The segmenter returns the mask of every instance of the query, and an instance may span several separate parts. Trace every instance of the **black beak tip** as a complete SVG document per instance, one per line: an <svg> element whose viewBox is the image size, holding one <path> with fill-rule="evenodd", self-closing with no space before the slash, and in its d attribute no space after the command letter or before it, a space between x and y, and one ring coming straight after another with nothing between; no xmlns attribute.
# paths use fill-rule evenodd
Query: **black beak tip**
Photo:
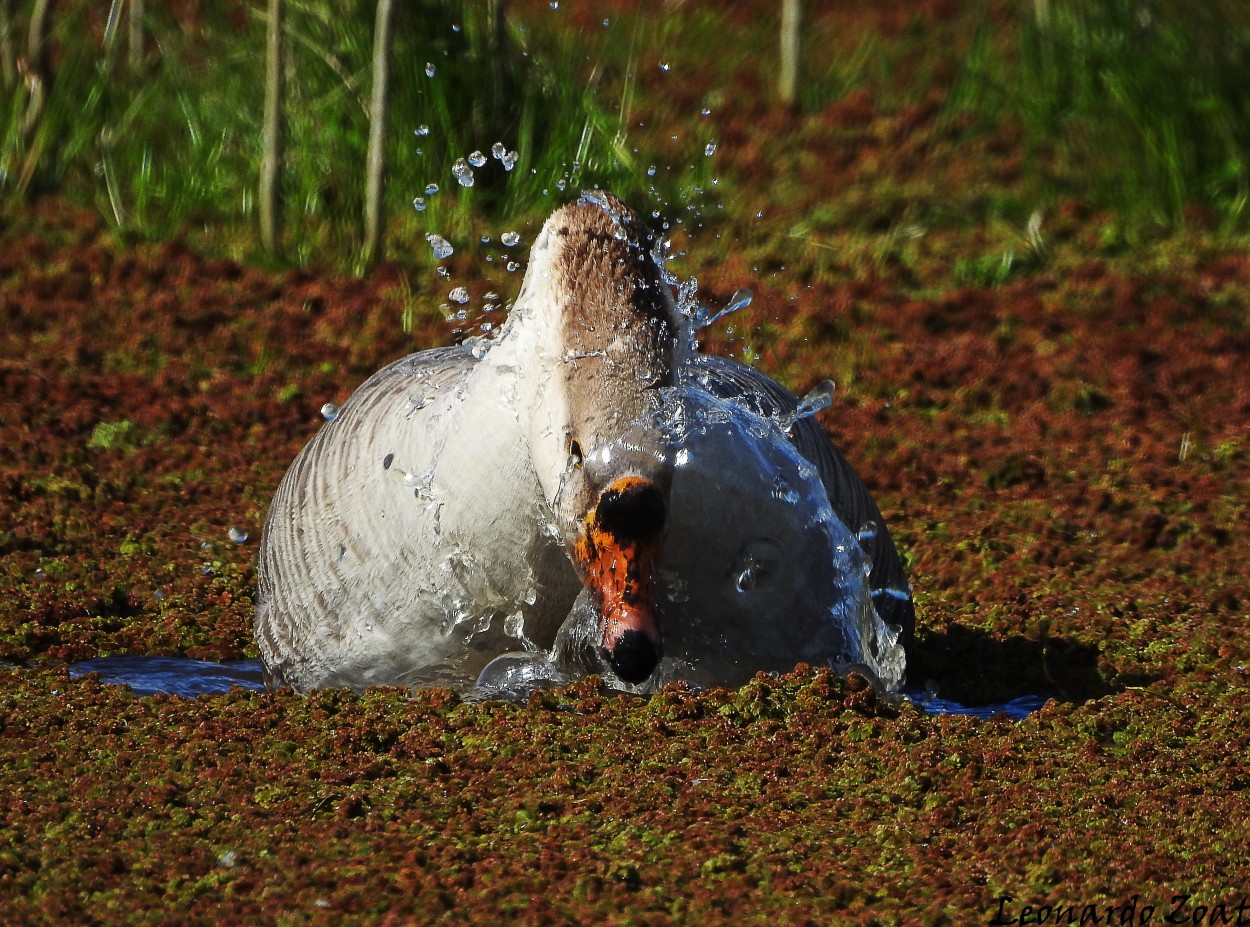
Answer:
<svg viewBox="0 0 1250 927"><path fill-rule="evenodd" d="M607 653L608 661L616 675L625 682L633 684L641 683L650 677L659 662L660 654L656 645L643 633L632 629L624 632L612 650Z"/></svg>

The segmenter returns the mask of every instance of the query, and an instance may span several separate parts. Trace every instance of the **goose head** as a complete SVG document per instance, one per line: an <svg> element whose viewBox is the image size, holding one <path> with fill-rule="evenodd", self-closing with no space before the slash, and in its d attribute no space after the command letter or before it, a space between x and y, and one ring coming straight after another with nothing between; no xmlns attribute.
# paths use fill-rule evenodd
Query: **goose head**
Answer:
<svg viewBox="0 0 1250 927"><path fill-rule="evenodd" d="M656 572L668 522L672 467L661 416L662 390L675 384L682 322L654 257L652 237L640 219L616 199L596 191L561 209L548 220L536 241L514 317L534 334L527 349L537 371L529 441L535 469L568 556L599 611L598 648L616 675L626 682L642 682L652 674L662 654L662 617L659 612Z"/></svg>

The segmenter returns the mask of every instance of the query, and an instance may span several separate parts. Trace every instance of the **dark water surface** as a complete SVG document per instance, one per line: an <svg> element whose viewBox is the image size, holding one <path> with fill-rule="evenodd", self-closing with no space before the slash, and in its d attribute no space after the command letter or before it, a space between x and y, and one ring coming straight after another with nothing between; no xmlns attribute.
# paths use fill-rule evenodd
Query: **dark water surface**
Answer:
<svg viewBox="0 0 1250 927"><path fill-rule="evenodd" d="M224 693L236 686L253 691L264 691L260 660L243 660L218 663L184 658L151 656L113 656L80 662L69 667L71 675L76 677L98 672L103 682L128 685L137 693L147 695L160 693L189 698ZM904 687L903 694L921 709L930 714L960 714L986 719L1002 714L1018 721L1038 709L1048 700L1044 696L1026 695L1002 704L967 706L937 697L918 687Z"/></svg>
<svg viewBox="0 0 1250 927"><path fill-rule="evenodd" d="M75 677L98 672L103 682L129 685L138 694L148 695L161 693L189 698L202 695L221 694L236 686L261 692L265 689L260 660L227 661L222 663L173 657L147 656L113 656L83 661L70 666L70 674Z"/></svg>

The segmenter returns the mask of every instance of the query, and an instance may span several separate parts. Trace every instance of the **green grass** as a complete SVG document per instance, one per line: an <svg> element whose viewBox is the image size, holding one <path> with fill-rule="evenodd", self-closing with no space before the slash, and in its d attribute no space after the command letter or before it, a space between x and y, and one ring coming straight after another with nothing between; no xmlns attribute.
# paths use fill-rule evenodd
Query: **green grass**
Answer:
<svg viewBox="0 0 1250 927"><path fill-rule="evenodd" d="M28 99L22 90L0 102L0 195L14 200L57 190L91 203L115 226L157 239L190 232L229 254L255 251L256 189L260 158L264 30L261 6L202 7L196 29L184 29L158 4L148 19L150 54L141 74L130 75L117 54L106 56L85 2L56 6L51 39L58 60L44 118L35 136L27 142L18 128ZM603 184L636 195L655 185L626 139L628 86L618 99L601 104L576 68L586 53L574 35L562 47L530 48L528 38L514 31L499 54L492 48L483 5L438 1L396 6L391 54L392 92L387 142L387 213L408 241L420 241L426 229L461 235L471 233L478 215L505 217L544 211L563 190ZM360 248L374 4L362 0L342 5L307 0L289 5L287 16L287 149L282 180L287 253L301 263L316 260L351 265ZM470 189L459 185L451 166L477 150L487 158ZM497 142L517 157L511 172L491 152ZM678 197L678 184L699 182L679 170L666 195ZM411 203L423 195L426 209L418 214Z"/></svg>
<svg viewBox="0 0 1250 927"><path fill-rule="evenodd" d="M614 11L580 20L567 8L514 4L505 51L494 54L483 4L430 0L395 8L386 200L390 256L427 262L424 235L431 230L473 250L480 235L532 222L578 189L600 184L690 229L721 219L752 227L754 214L780 210L796 215L796 228L891 237L900 228L1023 227L1034 212L1074 200L1109 214L1098 220L1127 244L1210 215L1224 232L1246 232L1250 173L1250 11L1232 0L1214 0L1197 8L1123 0L1052 0L1049 23L1038 25L1031 6L988 0L941 17L921 10L880 24L861 9L810 11L799 113L787 124L770 114L777 22L700 6ZM83 0L67 0L52 9L55 76L44 120L33 139L21 138L26 93L0 95L0 197L11 202L53 191L90 204L116 228L158 240L181 234L213 253L255 258L264 34L263 4L200 5L195 23L177 22L164 5L150 5L148 58L140 74L129 74L121 48L110 58L100 48L102 12ZM287 259L355 268L360 256L374 3L289 2L284 230ZM1037 263L1026 243L1014 241L979 254L960 254L956 276L964 283L1001 284ZM831 168L850 177L833 198L814 199L802 178L829 154ZM729 140L760 118L774 119L759 152L744 158ZM471 189L458 186L451 166L477 150L487 158ZM490 154L496 142L518 155L510 173ZM994 173L1019 158L1020 172Z"/></svg>
<svg viewBox="0 0 1250 927"><path fill-rule="evenodd" d="M1192 5L1116 0L1053 0L1048 22L1037 21L1031 4L1021 4L1013 21L1014 41L1005 44L994 30L984 28L973 43L963 78L947 102L949 112L975 112L986 126L1013 120L1022 127L1032 167L1043 175L1054 197L1072 197L1115 212L1129 229L1168 228L1185 223L1187 209L1199 205L1214 213L1226 228L1246 229L1250 183L1250 38L1250 7L1228 0Z"/></svg>

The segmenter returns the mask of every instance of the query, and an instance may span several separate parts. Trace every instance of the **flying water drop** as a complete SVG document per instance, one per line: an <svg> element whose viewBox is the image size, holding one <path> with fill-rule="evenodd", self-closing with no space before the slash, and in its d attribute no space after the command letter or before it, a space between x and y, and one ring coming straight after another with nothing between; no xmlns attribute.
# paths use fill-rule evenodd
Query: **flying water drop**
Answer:
<svg viewBox="0 0 1250 927"><path fill-rule="evenodd" d="M500 161L506 171L511 171L515 166L519 158L518 151L509 151L502 142L497 142L492 145L491 153L494 158Z"/></svg>
<svg viewBox="0 0 1250 927"><path fill-rule="evenodd" d="M486 156L479 150L475 150L467 158L468 164L474 167L481 167L485 165L487 160Z"/></svg>
<svg viewBox="0 0 1250 927"><path fill-rule="evenodd" d="M463 304L468 302L470 298L467 288L463 287L457 287L450 291L448 297L451 301L459 304Z"/></svg>
<svg viewBox="0 0 1250 927"><path fill-rule="evenodd" d="M835 386L834 382L830 379L823 380L803 397L794 411L786 427L801 419L813 416L831 405Z"/></svg>
<svg viewBox="0 0 1250 927"><path fill-rule="evenodd" d="M725 307L718 312L702 321L698 322L697 327L702 328L709 326L724 317L750 305L754 294L748 289L742 288L735 292ZM706 317L706 307L700 307Z"/></svg>
<svg viewBox="0 0 1250 927"><path fill-rule="evenodd" d="M327 422L331 422L335 421L339 414L340 409L338 405L332 402L326 402L320 410L323 417Z"/></svg>
<svg viewBox="0 0 1250 927"><path fill-rule="evenodd" d="M427 233L426 240L431 246L434 257L440 261L450 256L454 253L454 248L445 238L433 233Z"/></svg>
<svg viewBox="0 0 1250 927"><path fill-rule="evenodd" d="M248 532L235 526L232 526L228 529L227 536L230 541L236 544L244 544L248 539Z"/></svg>
<svg viewBox="0 0 1250 927"><path fill-rule="evenodd" d="M518 232L509 231L504 233L500 236L500 240L506 247L512 247L520 243L521 237Z"/></svg>
<svg viewBox="0 0 1250 927"><path fill-rule="evenodd" d="M474 178L472 169L464 157L456 160L452 167L452 172L459 184L463 187L472 187L474 184Z"/></svg>

